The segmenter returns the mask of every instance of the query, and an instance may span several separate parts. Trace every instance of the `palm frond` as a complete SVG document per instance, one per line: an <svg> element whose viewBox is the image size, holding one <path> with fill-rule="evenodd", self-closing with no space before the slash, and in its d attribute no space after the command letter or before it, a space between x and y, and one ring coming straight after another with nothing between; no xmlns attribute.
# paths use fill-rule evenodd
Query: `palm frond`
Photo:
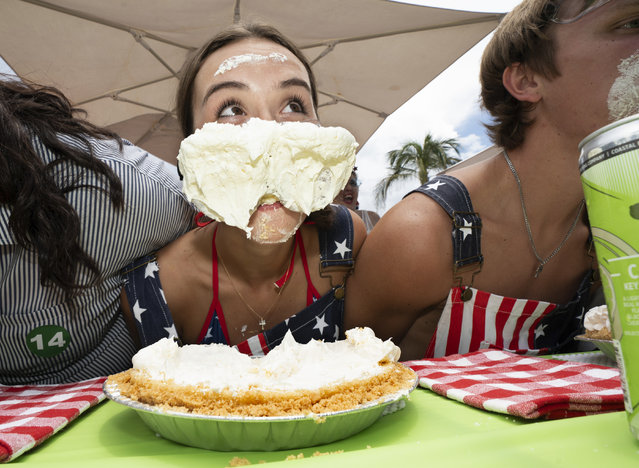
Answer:
<svg viewBox="0 0 639 468"><path fill-rule="evenodd" d="M422 144L416 141L407 142L401 148L387 152L388 167L390 174L381 180L375 187L375 197L378 208L385 203L390 186L400 181L417 178L420 184L426 183L429 179L429 171L434 170L440 171L462 160L448 153L460 155L460 144L455 138L439 139L434 138L431 134L427 133Z"/></svg>

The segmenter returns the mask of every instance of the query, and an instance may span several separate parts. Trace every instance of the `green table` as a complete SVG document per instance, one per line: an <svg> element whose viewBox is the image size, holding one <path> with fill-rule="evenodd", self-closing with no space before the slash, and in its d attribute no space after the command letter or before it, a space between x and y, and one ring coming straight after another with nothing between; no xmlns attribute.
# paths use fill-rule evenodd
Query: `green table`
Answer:
<svg viewBox="0 0 639 468"><path fill-rule="evenodd" d="M233 457L244 457L254 464L264 461L271 465L293 466L356 467L403 467L407 466L458 467L504 466L546 468L550 466L567 467L639 467L639 442L629 433L625 412L619 412L553 421L529 421L476 409L438 395L426 389L418 388L412 394L405 408L382 418L372 426L348 439L317 447L276 452L217 452L183 446L161 438L152 433L133 410L113 402L108 401L89 411L43 444L19 457L12 464L53 467L86 467L102 466L111 468L180 466L197 467L227 467ZM303 460L284 461L289 455L304 454ZM344 451L322 456L311 456L318 451L322 453Z"/></svg>

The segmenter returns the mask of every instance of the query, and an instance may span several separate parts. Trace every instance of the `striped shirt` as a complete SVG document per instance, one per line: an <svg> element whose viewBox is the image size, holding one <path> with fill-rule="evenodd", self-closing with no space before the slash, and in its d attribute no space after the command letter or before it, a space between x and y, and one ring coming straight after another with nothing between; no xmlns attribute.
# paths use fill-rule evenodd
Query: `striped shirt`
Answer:
<svg viewBox="0 0 639 468"><path fill-rule="evenodd" d="M123 281L120 270L135 259L161 247L191 228L194 211L183 195L175 167L126 142L121 152L115 141L90 140L96 156L110 167L122 181L125 208L116 211L107 195L94 189L79 188L67 194L67 199L80 215L82 249L96 261L104 279L95 287L85 290L70 302L66 302L60 289L41 285L36 253L19 247L8 227L10 206L0 205L0 384L43 384L76 381L117 372L131 367L131 358L136 350L120 310L119 301ZM104 186L103 179L68 162L58 167L55 176L59 181L72 177L91 186ZM46 164L57 157L36 139L33 145ZM62 135L61 140L70 145L83 148L76 140ZM79 271L81 279L87 272Z"/></svg>

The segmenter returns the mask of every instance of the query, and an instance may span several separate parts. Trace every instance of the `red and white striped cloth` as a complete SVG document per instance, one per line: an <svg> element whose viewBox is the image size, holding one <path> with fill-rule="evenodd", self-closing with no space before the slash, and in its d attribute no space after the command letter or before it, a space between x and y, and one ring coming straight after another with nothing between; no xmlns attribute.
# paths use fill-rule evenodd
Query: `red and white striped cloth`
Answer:
<svg viewBox="0 0 639 468"><path fill-rule="evenodd" d="M466 354L458 354L440 358L403 362L415 370L419 377L419 385L447 397L481 409L532 419L538 418L555 419L624 410L623 394L618 369L599 365L524 356L498 350L482 350Z"/></svg>
<svg viewBox="0 0 639 468"><path fill-rule="evenodd" d="M100 377L80 382L67 384L11 386L0 385L0 462L7 462L13 460L26 451L39 444L63 428L71 421L89 408L106 399L101 386L107 377Z"/></svg>

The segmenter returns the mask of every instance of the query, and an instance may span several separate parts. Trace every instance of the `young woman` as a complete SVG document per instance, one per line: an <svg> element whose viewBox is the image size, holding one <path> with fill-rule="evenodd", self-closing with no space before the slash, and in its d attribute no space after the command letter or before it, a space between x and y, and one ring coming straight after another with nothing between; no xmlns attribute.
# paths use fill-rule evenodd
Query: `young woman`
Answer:
<svg viewBox="0 0 639 468"><path fill-rule="evenodd" d="M166 336L178 336L183 343L224 343L232 345L249 354L264 354L279 343L287 331L291 331L298 341L308 341L313 338L335 340L342 334L344 283L366 234L362 220L343 207L331 206L313 214L298 228L301 214L287 209L279 201L259 206L250 218L249 227L256 229L263 225L277 225L286 235L279 234L267 239L259 236L248 238L242 229L220 222L200 222L198 227L153 255L143 258L128 269L123 301L123 306L142 347ZM263 25L232 26L213 38L186 64L178 92L178 112L185 138L208 122L242 124L253 118L269 121L318 123L315 81L309 64L298 49L273 28Z"/></svg>

